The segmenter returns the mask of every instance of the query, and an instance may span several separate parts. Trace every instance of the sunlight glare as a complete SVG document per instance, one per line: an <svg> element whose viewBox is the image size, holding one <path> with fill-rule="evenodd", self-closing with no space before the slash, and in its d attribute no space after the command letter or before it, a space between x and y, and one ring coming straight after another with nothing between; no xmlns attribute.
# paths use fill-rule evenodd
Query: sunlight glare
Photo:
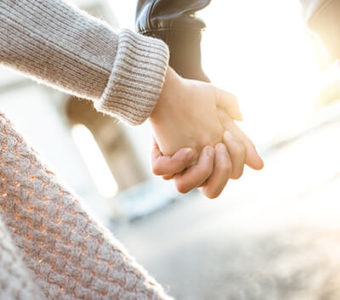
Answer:
<svg viewBox="0 0 340 300"><path fill-rule="evenodd" d="M72 135L75 142L82 156L92 178L101 196L108 198L114 197L118 193L118 188L117 184L101 151L92 134L89 129L85 126L81 124L78 124L72 127Z"/></svg>
<svg viewBox="0 0 340 300"><path fill-rule="evenodd" d="M302 121L305 115L313 109L313 101L318 95L321 85L321 74L311 39L304 26L298 1L294 0L287 1L269 0L252 1L248 0L228 1L216 1L211 2L210 6L201 12L200 16L206 21L207 27L206 31L203 35L202 52L204 69L213 82L222 88L232 91L238 96L245 120L244 126L248 133L262 141L273 138L281 130L294 123Z"/></svg>

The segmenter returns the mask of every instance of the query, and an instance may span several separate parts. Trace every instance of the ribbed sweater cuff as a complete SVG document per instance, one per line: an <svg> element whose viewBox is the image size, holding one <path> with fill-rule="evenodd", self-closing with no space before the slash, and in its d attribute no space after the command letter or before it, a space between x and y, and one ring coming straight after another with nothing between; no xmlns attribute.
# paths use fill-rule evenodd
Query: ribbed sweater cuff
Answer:
<svg viewBox="0 0 340 300"><path fill-rule="evenodd" d="M169 50L165 43L160 40L138 34L126 29L124 29L119 32L118 48L111 74L106 88L101 98L95 102L96 109L111 115L117 116L131 125L137 125L143 123L150 115L155 106L161 92L168 64L169 54Z"/></svg>

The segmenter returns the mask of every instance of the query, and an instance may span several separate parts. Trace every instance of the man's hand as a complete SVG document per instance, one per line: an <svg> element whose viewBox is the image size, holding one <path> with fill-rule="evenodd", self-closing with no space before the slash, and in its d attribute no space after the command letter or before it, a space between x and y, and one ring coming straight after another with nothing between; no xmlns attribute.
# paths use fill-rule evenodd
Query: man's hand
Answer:
<svg viewBox="0 0 340 300"><path fill-rule="evenodd" d="M152 155L152 164L154 173L161 176L165 179L174 179L178 190L185 193L197 187L209 198L215 198L220 194L230 178L237 179L242 175L245 162L254 169L259 169L263 168L263 162L257 153L252 143L233 121L242 119L236 98L231 94L206 83L183 79L169 68L161 96L150 118L155 134L155 144Z"/></svg>
<svg viewBox="0 0 340 300"><path fill-rule="evenodd" d="M209 84L196 81L183 79L169 68L164 87L159 102L152 114L150 120L155 132L155 142L152 157L153 172L167 180L174 179L179 192L185 193L197 187L209 198L215 198L220 194L230 178L235 179L240 178L245 164L256 170L263 168L263 162L249 138L237 127L233 120L242 120L236 97Z"/></svg>
<svg viewBox="0 0 340 300"><path fill-rule="evenodd" d="M227 124L239 138L235 138L229 130L224 133L224 143L218 143L215 147L215 151L213 156L209 156L205 147L201 153L197 165L191 166L196 155L195 151L189 148L180 149L172 156L163 156L155 140L152 155L152 166L154 174L161 176L166 180L174 179L178 192L185 193L195 188L200 188L201 192L209 198L214 198L218 197L225 187L229 179L236 179L241 177L245 163L254 169L259 170L263 168L263 162L252 143L235 124Z"/></svg>
<svg viewBox="0 0 340 300"><path fill-rule="evenodd" d="M224 130L218 114L219 110L224 111L234 119L240 120L242 118L235 97L225 96L221 91L210 84L198 81L183 79L178 75L169 67L161 94L155 107L150 117L150 121L154 131L154 136L161 151L165 155L172 155L181 148L189 147L197 151L197 155L207 145L214 147L217 143L222 142Z"/></svg>

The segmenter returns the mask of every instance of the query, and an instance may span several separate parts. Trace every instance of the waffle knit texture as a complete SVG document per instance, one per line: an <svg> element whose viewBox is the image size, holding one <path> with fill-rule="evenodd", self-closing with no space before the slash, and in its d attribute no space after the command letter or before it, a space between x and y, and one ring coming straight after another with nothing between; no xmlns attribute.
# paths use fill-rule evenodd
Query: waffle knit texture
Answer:
<svg viewBox="0 0 340 300"><path fill-rule="evenodd" d="M46 168L40 161L36 153L30 148L16 131L4 115L0 114L0 271L0 299L127 299L170 299L164 292L161 286L142 269L127 253L121 244L104 228L91 218L76 197L61 184L53 173Z"/></svg>
<svg viewBox="0 0 340 300"><path fill-rule="evenodd" d="M6 118L0 113L0 299L169 299L159 284L131 258L117 240L91 217L78 201L39 160L37 154L28 146ZM0 63L23 73L39 81L80 97L93 100L96 108L108 114L117 116L132 125L140 124L150 115L161 91L168 62L168 47L159 40L138 35L128 30L122 30L117 34L106 24L60 0L1 0L0 5Z"/></svg>
<svg viewBox="0 0 340 300"><path fill-rule="evenodd" d="M148 118L156 103L161 91L168 62L168 47L160 40L146 37L125 29L116 34L106 23L94 18L65 2L60 0L1 0L0 5L0 63L15 69L28 75L37 80L50 85L74 95L94 101L95 107L106 114L117 116L129 124L134 125L140 124Z"/></svg>

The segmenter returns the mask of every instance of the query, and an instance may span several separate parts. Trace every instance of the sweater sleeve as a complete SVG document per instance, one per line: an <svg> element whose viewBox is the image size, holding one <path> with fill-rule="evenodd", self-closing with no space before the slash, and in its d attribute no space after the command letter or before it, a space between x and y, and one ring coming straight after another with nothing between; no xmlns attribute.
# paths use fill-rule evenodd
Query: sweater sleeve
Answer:
<svg viewBox="0 0 340 300"><path fill-rule="evenodd" d="M129 299L171 300L157 281L136 262L114 236L91 216L80 200L61 184L59 180L40 160L37 152L30 148L4 115L0 113L0 167L0 299L35 299L92 299L96 300ZM45 294L40 298L40 292Z"/></svg>
<svg viewBox="0 0 340 300"><path fill-rule="evenodd" d="M117 116L132 125L137 125L146 120L153 110L161 91L168 62L168 47L160 40L140 35L128 30L122 30L116 33L105 23L88 15L82 11L61 0L1 0L0 5L0 63L24 73L41 82L57 88L73 95L92 100L98 110L111 115Z"/></svg>

